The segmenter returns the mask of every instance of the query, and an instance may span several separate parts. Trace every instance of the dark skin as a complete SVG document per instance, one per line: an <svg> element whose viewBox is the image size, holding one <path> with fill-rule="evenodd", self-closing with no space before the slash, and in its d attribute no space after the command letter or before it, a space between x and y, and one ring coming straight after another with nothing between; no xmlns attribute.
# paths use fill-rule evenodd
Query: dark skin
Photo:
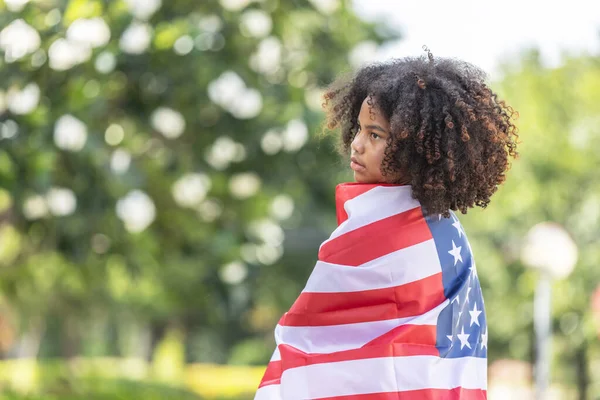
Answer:
<svg viewBox="0 0 600 400"><path fill-rule="evenodd" d="M359 129L351 144L351 161L350 165L354 173L355 181L361 183L408 183L408 179L399 172L393 176L388 175L384 176L381 169L389 139L391 135L389 122L376 107L369 106L370 98L365 98L362 104L358 118Z"/></svg>
<svg viewBox="0 0 600 400"><path fill-rule="evenodd" d="M512 158L517 157L518 130L512 121L518 114L485 84L485 73L472 65L455 59L434 59L430 52L428 57L395 59L388 62L365 66L348 78L341 78L332 83L324 95L328 130L339 128L341 133L341 150L344 155L354 156L356 163L351 163L356 182L410 184L414 198L418 199L426 213L450 215L449 210L465 212L473 206L487 207L492 195L504 181Z"/></svg>

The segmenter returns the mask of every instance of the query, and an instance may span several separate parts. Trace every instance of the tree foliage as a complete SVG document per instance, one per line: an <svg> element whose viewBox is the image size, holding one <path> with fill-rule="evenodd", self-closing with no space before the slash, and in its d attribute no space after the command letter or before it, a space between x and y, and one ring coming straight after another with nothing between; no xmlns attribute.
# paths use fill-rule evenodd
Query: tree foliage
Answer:
<svg viewBox="0 0 600 400"><path fill-rule="evenodd" d="M220 1L113 1L51 0L0 5L4 56L0 72L3 104L0 150L1 222L0 279L7 312L18 332L46 331L41 354L143 353L143 342L153 343L167 327L186 333L189 360L247 362L264 362L268 352L250 343L234 345L272 328L281 306L295 295L314 257L314 247L306 246L284 256L284 240L303 234L297 227L319 226L330 209L336 159L328 141L311 140L321 120L320 93L338 72L349 69L349 52L360 42L380 43L392 35L358 19L346 2ZM102 337L119 339L100 345Z"/></svg>

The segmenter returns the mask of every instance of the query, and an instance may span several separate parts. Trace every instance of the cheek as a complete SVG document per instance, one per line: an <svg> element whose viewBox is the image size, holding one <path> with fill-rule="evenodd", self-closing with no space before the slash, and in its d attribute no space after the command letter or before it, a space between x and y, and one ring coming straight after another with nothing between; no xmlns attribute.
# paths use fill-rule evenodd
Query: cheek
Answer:
<svg viewBox="0 0 600 400"><path fill-rule="evenodd" d="M386 145L385 143L381 143L380 145L379 142L374 155L375 156L374 158L377 163L380 167L382 162L385 157L385 153Z"/></svg>

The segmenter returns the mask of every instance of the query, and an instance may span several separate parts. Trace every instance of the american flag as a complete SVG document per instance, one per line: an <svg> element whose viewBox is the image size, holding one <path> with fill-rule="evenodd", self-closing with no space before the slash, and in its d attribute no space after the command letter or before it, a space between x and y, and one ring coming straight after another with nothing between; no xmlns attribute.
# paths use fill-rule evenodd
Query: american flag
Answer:
<svg viewBox="0 0 600 400"><path fill-rule="evenodd" d="M336 187L338 227L320 247L316 265L303 290L288 312L282 316L275 330L276 348L255 396L255 400L306 399L327 399L422 400L487 399L487 330L483 299L474 260L466 235L454 212L449 219L438 215L424 215L421 205L412 198L411 186L347 183Z"/></svg>

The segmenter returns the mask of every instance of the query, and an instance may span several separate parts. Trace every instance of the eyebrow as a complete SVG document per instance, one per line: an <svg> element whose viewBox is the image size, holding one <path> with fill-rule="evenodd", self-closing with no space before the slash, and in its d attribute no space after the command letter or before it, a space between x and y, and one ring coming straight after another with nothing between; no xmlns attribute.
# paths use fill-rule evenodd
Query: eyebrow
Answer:
<svg viewBox="0 0 600 400"><path fill-rule="evenodd" d="M370 124L372 125L367 125L362 128L365 129L369 129L376 130L380 131L384 133L389 133L380 126L378 125L374 125ZM357 123L360 125L360 122Z"/></svg>

